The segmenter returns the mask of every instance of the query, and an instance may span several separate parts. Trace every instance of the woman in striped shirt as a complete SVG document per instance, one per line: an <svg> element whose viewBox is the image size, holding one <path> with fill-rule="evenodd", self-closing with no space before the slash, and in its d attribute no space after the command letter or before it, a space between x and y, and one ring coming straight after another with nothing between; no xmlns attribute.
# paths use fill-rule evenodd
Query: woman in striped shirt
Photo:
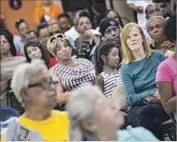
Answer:
<svg viewBox="0 0 177 142"><path fill-rule="evenodd" d="M64 35L62 34L55 34L55 35L51 37L48 41L47 46L48 50L51 54L57 56L55 57L59 60L59 64L56 64L54 67L50 68L50 72L54 73L55 75L59 77L61 85L62 86L58 89L60 96L58 102L63 104L64 103L65 104L70 96L72 91L81 87L89 85L93 85L95 83L96 75L94 66L89 60L85 59L77 58L79 59L74 59L71 57L72 51L71 45Z"/></svg>

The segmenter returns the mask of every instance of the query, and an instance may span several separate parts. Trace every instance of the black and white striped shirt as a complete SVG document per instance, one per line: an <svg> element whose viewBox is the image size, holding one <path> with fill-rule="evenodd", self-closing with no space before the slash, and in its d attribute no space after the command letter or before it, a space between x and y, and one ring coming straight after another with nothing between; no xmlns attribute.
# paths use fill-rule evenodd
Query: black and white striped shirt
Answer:
<svg viewBox="0 0 177 142"><path fill-rule="evenodd" d="M122 86L122 81L120 72L117 72L119 73L112 75L114 74L110 75L111 74L105 74L103 71L101 74L104 80L104 94L107 98L111 98L113 93L114 89L119 86Z"/></svg>
<svg viewBox="0 0 177 142"><path fill-rule="evenodd" d="M94 84L96 79L96 75L94 66L89 60L80 58L78 59L72 59L79 63L79 66L71 68L64 66L60 64L56 64L55 66L50 69L50 71L59 77L61 83L64 90L65 91L72 91L84 86L91 85L93 85Z"/></svg>

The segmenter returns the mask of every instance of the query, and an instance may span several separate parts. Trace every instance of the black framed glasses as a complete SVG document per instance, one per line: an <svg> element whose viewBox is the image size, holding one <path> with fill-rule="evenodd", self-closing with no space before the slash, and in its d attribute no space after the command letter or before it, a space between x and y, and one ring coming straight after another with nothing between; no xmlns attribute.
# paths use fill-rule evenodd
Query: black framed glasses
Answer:
<svg viewBox="0 0 177 142"><path fill-rule="evenodd" d="M45 80L42 81L41 79L41 81L33 84L29 84L28 87L28 88L39 87L45 90L47 89L51 89L56 88L59 83L59 81L55 81L49 80L51 81Z"/></svg>

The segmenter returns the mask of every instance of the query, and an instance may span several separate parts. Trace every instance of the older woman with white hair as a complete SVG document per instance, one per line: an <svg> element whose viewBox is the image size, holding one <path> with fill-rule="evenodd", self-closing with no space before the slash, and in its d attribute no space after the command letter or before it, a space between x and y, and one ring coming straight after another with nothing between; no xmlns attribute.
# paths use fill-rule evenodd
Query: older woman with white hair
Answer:
<svg viewBox="0 0 177 142"><path fill-rule="evenodd" d="M173 55L174 53L174 44L166 39L164 32L164 28L166 20L161 16L153 16L147 21L146 26L147 30L149 34L153 40L152 45L151 43L151 48L162 52L163 53L167 56Z"/></svg>
<svg viewBox="0 0 177 142"><path fill-rule="evenodd" d="M67 109L70 121L70 140L73 141L114 141L118 140L123 141L134 140L132 141L138 140L142 141L143 140L157 140L152 134L152 133L145 129L141 127L137 128L133 128L130 130L118 130L124 122L124 118L122 113L112 106L103 94L99 88L91 86L87 86L89 87L84 87L79 89L75 91L74 92L67 104Z"/></svg>
<svg viewBox="0 0 177 142"><path fill-rule="evenodd" d="M20 103L22 103L23 106L25 110L24 114L17 119L17 122L25 127L29 129L35 130L42 135L43 139L46 140L69 140L68 131L69 126L68 117L66 112L61 112L53 110L53 109L56 105L57 101L57 92L58 82L57 78L50 73L49 73L47 68L44 63L40 60L34 60L30 63L26 63L18 66L14 73L11 86L14 93L15 93L16 97ZM8 138L8 134L7 132L7 136Z"/></svg>

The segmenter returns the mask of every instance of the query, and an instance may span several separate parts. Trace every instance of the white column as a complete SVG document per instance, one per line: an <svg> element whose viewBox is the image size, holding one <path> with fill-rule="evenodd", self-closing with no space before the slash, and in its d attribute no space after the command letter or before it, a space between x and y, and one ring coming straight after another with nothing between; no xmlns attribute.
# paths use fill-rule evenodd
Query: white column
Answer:
<svg viewBox="0 0 177 142"><path fill-rule="evenodd" d="M111 5L110 0L105 0L106 8L107 9L111 9Z"/></svg>

